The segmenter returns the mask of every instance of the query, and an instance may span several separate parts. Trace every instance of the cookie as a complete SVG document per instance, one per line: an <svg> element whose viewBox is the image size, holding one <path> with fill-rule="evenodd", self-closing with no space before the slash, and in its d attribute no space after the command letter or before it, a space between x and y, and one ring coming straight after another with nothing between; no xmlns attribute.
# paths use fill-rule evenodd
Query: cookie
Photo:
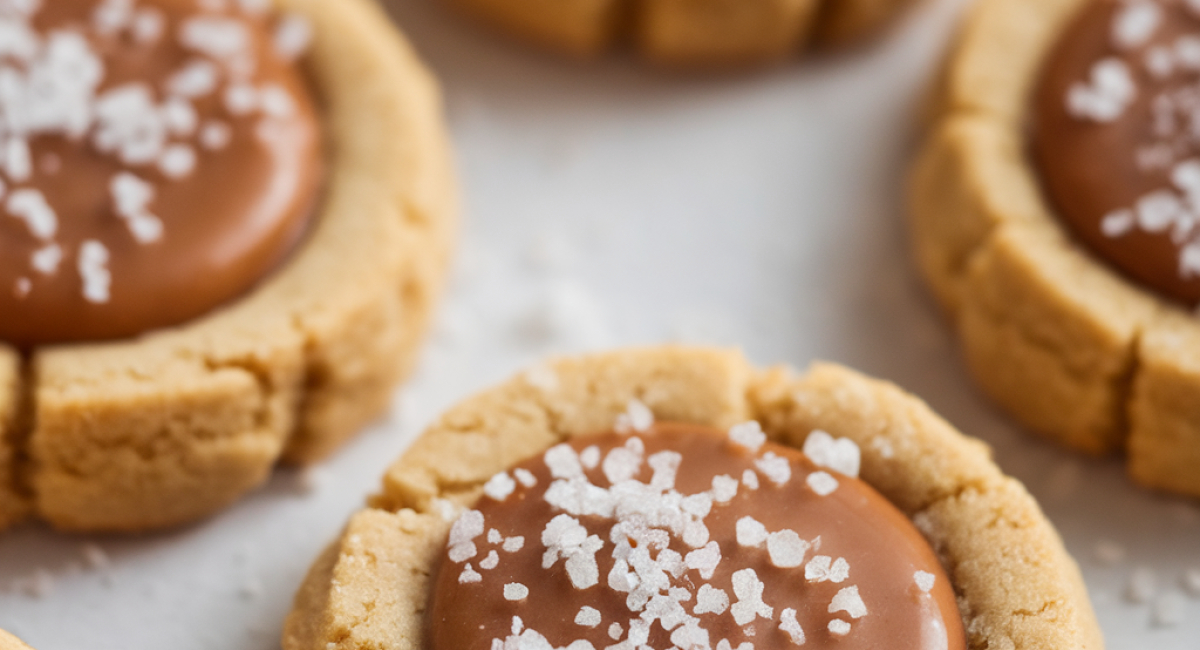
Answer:
<svg viewBox="0 0 1200 650"><path fill-rule="evenodd" d="M571 0L567 2L548 2L544 0L451 0L463 12L526 41L554 51L580 57L595 56L627 38L645 58L657 64L682 67L725 67L769 62L794 55L810 43L832 46L858 41L880 30L915 1L911 0L661 0L628 4L614 0Z"/></svg>
<svg viewBox="0 0 1200 650"><path fill-rule="evenodd" d="M911 178L910 206L913 240L920 269L957 329L969 367L984 390L1028 428L1063 445L1090 454L1126 453L1131 476L1143 486L1200 496L1200 477L1186 463L1200 454L1200 419L1190 405L1200 399L1200 374L1195 363L1200 327L1183 295L1152 283L1149 275L1165 271L1133 269L1120 257L1139 253L1105 251L1111 246L1159 246L1141 259L1167 260L1172 284L1187 278L1186 237L1175 245L1162 227L1159 242L1137 239L1152 232L1133 232L1140 218L1120 204L1122 194L1160 182L1157 143L1117 146L1137 131L1156 132L1130 120L1150 115L1151 93L1180 80L1137 71L1141 92L1111 106L1096 90L1093 65L1127 56L1137 59L1134 64L1116 63L1115 97L1123 97L1121 67L1151 65L1149 52L1163 49L1152 42L1110 45L1119 30L1108 31L1117 4L1105 0L983 1L970 12L946 66L935 101L934 121ZM1098 157L1091 149L1101 144L1124 155ZM1086 158L1071 166L1053 156L1069 153ZM1131 3L1155 13L1166 5ZM1097 56L1091 49L1112 47L1114 55ZM1082 200L1072 204L1062 188ZM1123 29L1144 21L1135 15ZM1107 200L1112 212L1097 210ZM1140 172L1139 155L1149 167ZM1175 38L1175 30L1158 36Z"/></svg>
<svg viewBox="0 0 1200 650"><path fill-rule="evenodd" d="M997 470L985 445L961 435L918 400L894 387L834 365L816 364L801 376L784 369L754 369L735 351L665 347L555 360L458 404L436 421L386 473L381 490L315 562L298 593L284 630L283 648L424 648L429 641L426 617L434 582L448 569L459 584L490 584L474 577L497 569L492 552L476 547L475 522L459 513L484 498L519 507L524 500L507 496L538 484L536 476L509 469L537 462L552 447L560 460L545 463L554 476L571 476L571 462L620 474L620 463L588 451L564 453L562 443L596 444L586 436L607 431L642 432L661 422L727 431L738 444L802 447L837 470L814 472L780 462L787 453L758 455L754 484L764 490L807 472L804 483L816 494L833 494L855 471L897 511L905 526L917 526L937 555L956 596L968 647L1100 648L1104 646L1079 573L1050 524L1020 484ZM880 605L860 592L839 594L824 616L844 621L824 629L801 624L796 610L765 613L762 593L744 573L725 606L737 601L736 619L750 620L762 635L852 636L867 627L863 614ZM501 531L486 533L486 546L509 554L531 544L542 567L577 556L568 548L542 559L541 551L561 547L557 534L516 540ZM799 567L794 554L813 545L779 530L777 544L763 528L774 566ZM564 569L571 579L612 585L616 573L593 575L585 558ZM590 627L601 614L585 607L555 615ZM517 644L535 642L536 628L514 619L510 632ZM529 585L513 583L503 589L509 603L531 597ZM844 578L830 574L806 567L808 583ZM600 628L620 642L633 628L614 629L606 618ZM675 479L670 454L649 463ZM740 483L727 477L736 492L753 490L745 475ZM724 611L711 591L701 607ZM689 555L685 562L700 571L705 559ZM715 647L737 646L713 636L705 638ZM923 579L911 592L917 599L930 583ZM848 575L859 581L874 571L855 573L851 561ZM834 534L823 551L838 552ZM696 632L692 621L677 628ZM845 455L846 444L859 453Z"/></svg>
<svg viewBox="0 0 1200 650"><path fill-rule="evenodd" d="M14 636L9 634L3 630L0 630L0 650L29 650L28 646L27 646Z"/></svg>
<svg viewBox="0 0 1200 650"><path fill-rule="evenodd" d="M242 295L183 323L112 341L34 345L19 354L14 346L0 346L0 526L28 514L64 530L133 531L177 525L210 515L263 482L277 462L304 464L320 461L386 408L394 385L409 372L441 286L455 227L454 184L436 84L378 7L367 1L282 0L278 7L311 25L311 46L301 61L319 106L323 176L314 216L285 258ZM82 245L78 253L79 280L86 299L115 298L122 289L115 258L89 257ZM119 188L114 177L112 188L117 210L135 239L156 240L142 189ZM288 100L264 84L259 95L227 89L222 97L228 111L288 111ZM228 42L219 16L194 28L211 47ZM164 156L157 161L163 196L176 162ZM283 137L268 131L254 134L264 140ZM169 19L175 5L159 0ZM134 38L144 22L133 20ZM36 275L29 296L39 291Z"/></svg>

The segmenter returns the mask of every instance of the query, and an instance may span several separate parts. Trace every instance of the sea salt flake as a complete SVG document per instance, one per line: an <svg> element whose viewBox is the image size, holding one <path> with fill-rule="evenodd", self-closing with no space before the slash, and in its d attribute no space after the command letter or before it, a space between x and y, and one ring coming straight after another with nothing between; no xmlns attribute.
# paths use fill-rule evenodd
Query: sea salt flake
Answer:
<svg viewBox="0 0 1200 650"><path fill-rule="evenodd" d="M565 443L561 443L550 448L542 457L553 478L567 479L583 477L584 471L577 454L571 446Z"/></svg>
<svg viewBox="0 0 1200 650"><path fill-rule="evenodd" d="M743 472L742 479L742 484L751 490L757 490L760 486L757 475L752 469L748 469Z"/></svg>
<svg viewBox="0 0 1200 650"><path fill-rule="evenodd" d="M933 588L935 584L936 578L934 574L919 570L914 573L914 582L922 592L929 593Z"/></svg>
<svg viewBox="0 0 1200 650"><path fill-rule="evenodd" d="M56 235L58 228L58 219L54 210L50 207L41 191L29 188L23 188L12 191L8 196L5 206L7 212L11 215L24 221L31 234L38 239L45 241L52 239Z"/></svg>
<svg viewBox="0 0 1200 650"><path fill-rule="evenodd" d="M101 242L94 240L86 240L82 243L77 259L77 268L83 283L82 292L85 300L92 303L106 303L110 300L111 274L107 267L110 256L108 249Z"/></svg>
<svg viewBox="0 0 1200 650"><path fill-rule="evenodd" d="M829 613L845 612L851 617L856 619L864 616L868 613L867 609L860 596L857 586L850 586L842 589L835 595L830 604L828 610Z"/></svg>
<svg viewBox="0 0 1200 650"><path fill-rule="evenodd" d="M131 234L138 243L147 244L161 239L163 232L163 224L158 217L150 213L148 206L155 196L154 186L129 172L118 172L110 181L109 189L113 200L115 213L124 220Z"/></svg>
<svg viewBox="0 0 1200 650"><path fill-rule="evenodd" d="M634 478L640 470L642 461L643 446L641 440L637 438L631 438L624 446L610 450L603 461L602 470L609 482L614 485Z"/></svg>
<svg viewBox="0 0 1200 650"><path fill-rule="evenodd" d="M484 494L495 501L504 502L512 493L516 487L516 481L505 472L500 472L495 475L485 483L483 490Z"/></svg>
<svg viewBox="0 0 1200 650"><path fill-rule="evenodd" d="M1142 46L1151 38L1162 22L1163 16L1162 8L1155 2L1148 0L1137 0L1123 4L1117 11L1112 22L1112 36L1114 45L1120 49L1132 49Z"/></svg>
<svg viewBox="0 0 1200 650"><path fill-rule="evenodd" d="M787 529L777 532L773 532L768 535L766 543L769 556L772 565L781 568L793 568L801 565L810 545L807 541L801 539L797 533L792 530Z"/></svg>
<svg viewBox="0 0 1200 650"><path fill-rule="evenodd" d="M26 139L18 136L10 136L0 152L0 165L11 180L17 183L27 181L32 176L33 168L31 150Z"/></svg>
<svg viewBox="0 0 1200 650"><path fill-rule="evenodd" d="M31 266L37 271L45 275L51 275L55 274L63 258L63 252L61 247L57 244L50 244L36 250L31 256Z"/></svg>
<svg viewBox="0 0 1200 650"><path fill-rule="evenodd" d="M805 565L805 578L810 582L831 582L838 584L848 579L850 567L848 562L843 558L835 559L829 556L816 555Z"/></svg>
<svg viewBox="0 0 1200 650"><path fill-rule="evenodd" d="M712 498L715 502L724 504L730 501L736 496L739 484L737 480L728 475L719 475L712 478L712 487L710 491Z"/></svg>
<svg viewBox="0 0 1200 650"><path fill-rule="evenodd" d="M488 530L487 535L487 540L489 544L500 544L503 540L503 535L497 529L493 528Z"/></svg>
<svg viewBox="0 0 1200 650"><path fill-rule="evenodd" d="M194 59L187 62L170 76L166 81L166 91L172 95L184 98L199 98L213 93L219 85L219 70L216 65L205 59Z"/></svg>
<svg viewBox="0 0 1200 650"><path fill-rule="evenodd" d="M744 516L737 521L735 525L736 539L739 546L757 548L762 547L768 538L768 531L764 525L752 517L748 516Z"/></svg>
<svg viewBox="0 0 1200 650"><path fill-rule="evenodd" d="M484 521L484 515L478 510L467 510L460 515L451 528L448 539L450 546L471 542L484 533L485 528Z"/></svg>
<svg viewBox="0 0 1200 650"><path fill-rule="evenodd" d="M135 41L144 44L155 43L162 38L165 27L165 18L161 11L147 7L138 10L134 16L130 28Z"/></svg>
<svg viewBox="0 0 1200 650"><path fill-rule="evenodd" d="M177 180L188 176L193 172L197 164L197 157L193 147L181 144L172 144L167 147L157 161L157 166L162 173L169 178Z"/></svg>
<svg viewBox="0 0 1200 650"><path fill-rule="evenodd" d="M815 493L821 496L827 496L833 493L838 488L839 482L831 475L822 471L810 473L806 478L806 483Z"/></svg>
<svg viewBox="0 0 1200 650"><path fill-rule="evenodd" d="M772 452L767 452L763 457L756 459L755 464L756 468L773 483L779 486L785 485L791 479L791 468L787 459Z"/></svg>
<svg viewBox="0 0 1200 650"><path fill-rule="evenodd" d="M682 455L674 451L660 451L650 456L647 461L653 471L650 484L652 488L661 491L674 489L677 472L682 460Z"/></svg>
<svg viewBox="0 0 1200 650"><path fill-rule="evenodd" d="M846 636L851 630L851 624L848 622L841 619L834 619L829 622L827 627L830 633L836 636Z"/></svg>
<svg viewBox="0 0 1200 650"><path fill-rule="evenodd" d="M760 616L769 620L773 615L773 608L765 604L762 599L764 585L762 581L758 579L757 573L752 569L747 568L735 572L732 576L732 586L738 601L731 606L731 612L737 624L741 626L747 625Z"/></svg>
<svg viewBox="0 0 1200 650"><path fill-rule="evenodd" d="M276 25L273 36L274 49L279 56L286 60L294 60L303 55L310 45L313 37L313 30L310 21L303 16L292 13L286 13L281 16Z"/></svg>
<svg viewBox="0 0 1200 650"><path fill-rule="evenodd" d="M734 426L728 431L729 439L735 444L744 448L752 453L756 453L762 446L766 442L767 438L761 427L759 422L751 420Z"/></svg>
<svg viewBox="0 0 1200 650"><path fill-rule="evenodd" d="M1133 230L1136 222L1135 216L1132 210L1126 209L1119 209L1105 215L1101 220L1100 227L1102 234L1110 238L1118 238L1124 236Z"/></svg>
<svg viewBox="0 0 1200 650"><path fill-rule="evenodd" d="M689 552L685 559L685 565L689 569L698 571L701 577L706 580L711 579L722 558L719 544L714 541L710 541L702 548Z"/></svg>
<svg viewBox="0 0 1200 650"><path fill-rule="evenodd" d="M789 638L794 645L805 645L806 638L803 630L797 619L796 610L788 607L781 612L779 629L788 635Z"/></svg>
<svg viewBox="0 0 1200 650"><path fill-rule="evenodd" d="M469 584L482 582L482 575L473 569L470 563L466 563L458 578L458 582L461 584Z"/></svg>
<svg viewBox="0 0 1200 650"><path fill-rule="evenodd" d="M245 24L234 18L215 16L198 15L186 18L180 25L178 37L181 44L188 48L216 59L230 59L248 50L251 44L251 36Z"/></svg>
<svg viewBox="0 0 1200 650"><path fill-rule="evenodd" d="M585 605L579 609L579 611L575 616L575 624L585 627L597 627L603 619L600 614L600 611L594 607L589 607Z"/></svg>
<svg viewBox="0 0 1200 650"><path fill-rule="evenodd" d="M529 592L528 588L524 585L520 583L506 583L503 588L503 595L506 600L511 601L516 601L523 600L528 596Z"/></svg>
<svg viewBox="0 0 1200 650"><path fill-rule="evenodd" d="M1162 232L1168 229L1185 211L1183 204L1175 193L1169 190L1158 190L1141 197L1136 204L1136 214L1139 227L1148 232L1155 233Z"/></svg>
<svg viewBox="0 0 1200 650"><path fill-rule="evenodd" d="M505 537L501 548L506 552L511 553L516 552L522 549L524 545L524 536Z"/></svg>
<svg viewBox="0 0 1200 650"><path fill-rule="evenodd" d="M1068 89L1067 100L1067 111L1075 117L1103 123L1117 120L1136 96L1136 86L1128 66L1122 60L1112 57L1108 57L1097 62L1091 67L1089 83L1075 83Z"/></svg>
<svg viewBox="0 0 1200 650"><path fill-rule="evenodd" d="M824 431L814 429L805 440L802 451L812 462L819 466L828 468L851 477L857 477L859 473L861 464L861 450L855 442L848 438L836 438Z"/></svg>
<svg viewBox="0 0 1200 650"><path fill-rule="evenodd" d="M584 468L588 470L595 469L599 464L601 460L601 452L598 446L592 445L584 449L580 454L580 461Z"/></svg>
<svg viewBox="0 0 1200 650"><path fill-rule="evenodd" d="M615 622L610 625L608 629L608 633L609 637L615 641L620 639L624 635L624 630L622 626L618 623Z"/></svg>
<svg viewBox="0 0 1200 650"><path fill-rule="evenodd" d="M527 488L534 487L537 483L536 477L528 470L523 468L519 468L514 470L513 474L516 480L523 486Z"/></svg>
<svg viewBox="0 0 1200 650"><path fill-rule="evenodd" d="M646 432L654 425L654 414L644 403L637 399L630 399L627 403L625 412L618 415L614 429L619 433Z"/></svg>
<svg viewBox="0 0 1200 650"><path fill-rule="evenodd" d="M730 604L729 598L726 592L707 583L702 585L697 592L696 597L696 604L692 612L697 616L708 613L719 615L723 614L728 608Z"/></svg>
<svg viewBox="0 0 1200 650"><path fill-rule="evenodd" d="M481 569L487 570L491 570L497 567L499 562L499 555L495 550L491 550L485 558L481 560L479 565Z"/></svg>

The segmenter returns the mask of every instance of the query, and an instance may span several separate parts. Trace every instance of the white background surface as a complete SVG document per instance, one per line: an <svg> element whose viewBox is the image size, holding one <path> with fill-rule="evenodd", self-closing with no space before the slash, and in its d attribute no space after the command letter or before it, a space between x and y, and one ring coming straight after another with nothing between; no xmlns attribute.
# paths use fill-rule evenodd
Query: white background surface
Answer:
<svg viewBox="0 0 1200 650"><path fill-rule="evenodd" d="M899 205L904 169L917 137L915 113L961 1L932 1L889 38L860 50L747 76L684 78L655 74L619 56L588 67L557 62L487 37L424 0L394 0L394 13L444 83L464 189L466 216L453 284L417 377L398 396L395 411L308 478L281 472L262 490L209 522L145 538L65 537L33 525L0 537L0 623L42 650L264 650L278 647L279 630L295 589L310 562L377 482L384 468L438 411L551 352L678 340L740 345L756 363L804 366L815 357L840 361L894 381L922 396L958 427L993 444L999 463L1036 494L1082 564L1111 649L1200 650L1200 601L1187 596L1180 579L1185 568L1200 567L1200 511L1192 504L1145 495L1125 482L1118 462L1081 461L1026 436L984 401L969 382L956 349L910 264ZM1138 570L1157 576L1150 603L1134 604L1126 596L1131 577ZM1094 558L1102 539L1126 549L1126 559L1107 567ZM112 561L108 568L87 568L82 550L96 543ZM1180 621L1173 625L1155 624L1156 616Z"/></svg>

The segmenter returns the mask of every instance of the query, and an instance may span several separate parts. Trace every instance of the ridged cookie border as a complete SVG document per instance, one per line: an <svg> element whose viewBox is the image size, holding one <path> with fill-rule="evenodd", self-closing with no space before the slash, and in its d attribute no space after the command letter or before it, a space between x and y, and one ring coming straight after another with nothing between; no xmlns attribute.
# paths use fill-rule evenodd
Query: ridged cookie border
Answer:
<svg viewBox="0 0 1200 650"><path fill-rule="evenodd" d="M1125 280L1072 242L1048 206L1026 150L1027 106L1040 64L1061 30L1085 0L982 0L967 17L938 89L933 127L912 173L909 211L919 266L957 328L969 367L986 392L1029 428L1068 447L1096 455L1126 451L1130 475L1144 486L1200 497L1200 377L1200 320Z"/></svg>
<svg viewBox="0 0 1200 650"><path fill-rule="evenodd" d="M316 561L299 591L284 629L283 650L422 650L423 613L434 566L450 524L438 513L440 498L461 506L473 503L490 476L569 437L609 429L631 398L642 400L660 419L725 427L750 419L758 420L773 440L798 447L815 428L855 440L863 452L862 477L911 517L934 544L955 586L973 650L1100 650L1104 645L1079 572L1054 530L1022 485L998 471L986 446L959 433L917 399L899 389L835 365L818 364L799 377L785 369L757 370L734 351L672 347L623 351L552 361L452 407L386 472L382 490Z"/></svg>
<svg viewBox="0 0 1200 650"><path fill-rule="evenodd" d="M874 34L919 0L446 0L461 12L509 35L554 52L580 58L594 57L628 40L647 61L667 67L690 68L738 67L775 61L797 53L811 43L825 48L850 44Z"/></svg>
<svg viewBox="0 0 1200 650"><path fill-rule="evenodd" d="M313 231L287 264L245 298L197 321L125 342L37 349L24 362L11 350L0 347L0 527L29 514L62 529L132 531L182 524L213 513L264 481L276 462L307 463L321 459L387 407L394 384L410 370L441 287L456 224L456 201L452 168L437 85L378 5L370 0L280 0L281 8L307 16L315 30L313 46L305 61L322 107L330 163L322 210Z"/></svg>

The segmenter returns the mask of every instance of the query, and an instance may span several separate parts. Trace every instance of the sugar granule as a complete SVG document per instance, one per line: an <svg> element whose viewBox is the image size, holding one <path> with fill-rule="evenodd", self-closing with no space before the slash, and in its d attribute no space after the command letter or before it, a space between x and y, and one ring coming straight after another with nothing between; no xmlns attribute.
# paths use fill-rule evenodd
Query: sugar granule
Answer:
<svg viewBox="0 0 1200 650"><path fill-rule="evenodd" d="M766 441L767 437L763 431L759 422L752 420L733 426L728 433L729 439L735 444L744 448L752 453L756 453Z"/></svg>
<svg viewBox="0 0 1200 650"><path fill-rule="evenodd" d="M809 474L806 478L806 483L815 493L821 496L827 496L833 493L838 487L839 483L834 477L826 472L819 471Z"/></svg>
<svg viewBox="0 0 1200 650"><path fill-rule="evenodd" d="M515 601L524 600L528 595L529 591L527 587L520 583L506 583L503 588L503 595L506 600L511 601Z"/></svg>

